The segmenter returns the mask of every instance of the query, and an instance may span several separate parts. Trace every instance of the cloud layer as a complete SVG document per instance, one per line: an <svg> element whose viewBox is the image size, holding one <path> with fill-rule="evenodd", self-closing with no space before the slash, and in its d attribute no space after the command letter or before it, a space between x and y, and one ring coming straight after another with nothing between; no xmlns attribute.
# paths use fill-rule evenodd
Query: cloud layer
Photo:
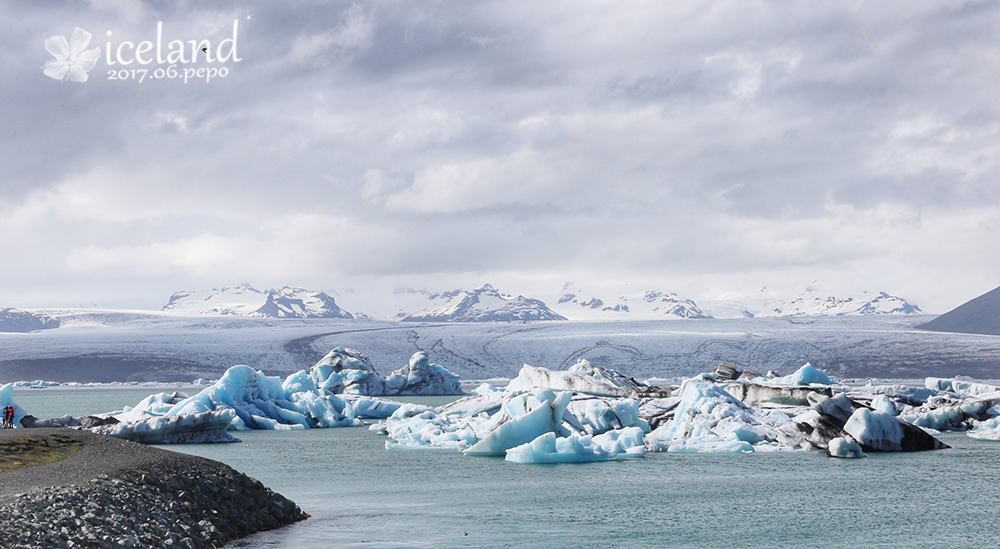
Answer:
<svg viewBox="0 0 1000 549"><path fill-rule="evenodd" d="M521 293L556 292L566 279L641 283L693 297L779 285L795 292L820 279L834 292L889 291L940 312L997 285L1000 213L997 4L986 2L910 2L891 6L858 2L704 2L619 4L594 2L222 2L211 3L83 2L9 2L0 7L4 20L20 22L0 38L3 65L0 149L0 306L78 305L77 301L156 307L174 290L238 283L306 285L326 290L376 288L380 280L435 287L444 280L470 286L489 281ZM155 40L158 21L166 40L221 42L237 20L239 62L227 62L228 75L208 81L110 79L106 46ZM43 75L46 38L71 35L77 26L90 32L102 55L86 82L60 82Z"/></svg>

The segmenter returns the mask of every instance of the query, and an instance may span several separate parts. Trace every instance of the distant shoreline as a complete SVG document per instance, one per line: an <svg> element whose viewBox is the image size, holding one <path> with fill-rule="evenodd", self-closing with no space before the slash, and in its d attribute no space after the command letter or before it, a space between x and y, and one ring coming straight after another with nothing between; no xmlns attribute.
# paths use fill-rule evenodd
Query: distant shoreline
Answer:
<svg viewBox="0 0 1000 549"><path fill-rule="evenodd" d="M78 451L66 459L0 473L0 545L7 547L66 547L72 540L75 544L104 546L163 547L167 539L181 547L217 547L241 537L293 523L308 517L293 502L265 487L259 482L219 462L72 429L48 428L0 430L0 441L12 441L26 436L43 440L56 435L74 438L83 444Z"/></svg>

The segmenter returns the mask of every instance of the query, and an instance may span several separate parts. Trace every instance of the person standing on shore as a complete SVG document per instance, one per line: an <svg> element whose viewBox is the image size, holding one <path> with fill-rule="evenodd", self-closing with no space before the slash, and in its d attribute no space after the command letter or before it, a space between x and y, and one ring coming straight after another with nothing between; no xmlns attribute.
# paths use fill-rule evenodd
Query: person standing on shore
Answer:
<svg viewBox="0 0 1000 549"><path fill-rule="evenodd" d="M3 429L13 429L14 410L13 406L8 405L3 408Z"/></svg>

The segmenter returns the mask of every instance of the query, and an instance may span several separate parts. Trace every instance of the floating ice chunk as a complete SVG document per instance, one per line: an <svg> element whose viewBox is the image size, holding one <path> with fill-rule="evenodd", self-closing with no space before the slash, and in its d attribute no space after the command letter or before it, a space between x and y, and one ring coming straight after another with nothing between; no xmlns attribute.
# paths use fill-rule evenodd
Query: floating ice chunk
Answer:
<svg viewBox="0 0 1000 549"><path fill-rule="evenodd" d="M645 399L639 409L639 416L647 422L653 430L661 425L661 424L673 418L677 407L682 400L678 397L668 397L670 398Z"/></svg>
<svg viewBox="0 0 1000 549"><path fill-rule="evenodd" d="M407 366L393 372L386 377L384 384L385 394L405 396L418 395L451 395L464 394L459 376L438 365L430 363L427 353L423 351L418 351L412 355Z"/></svg>
<svg viewBox="0 0 1000 549"><path fill-rule="evenodd" d="M526 391L536 388L542 388L560 391L569 391L599 396L627 398L658 397L669 396L669 391L643 385L636 382L636 386L618 386L611 384L608 380L609 375L595 377L583 371L554 371L525 364L520 371L518 376L509 382L507 390L511 392Z"/></svg>
<svg viewBox="0 0 1000 549"><path fill-rule="evenodd" d="M769 383L779 385L783 385L798 386L814 384L831 385L833 382L827 373L814 367L810 363L806 363L795 372L789 375L770 380Z"/></svg>
<svg viewBox="0 0 1000 549"><path fill-rule="evenodd" d="M43 380L35 380L31 381L18 381L13 383L14 386L19 387L41 388L48 387L60 386L62 383Z"/></svg>
<svg viewBox="0 0 1000 549"><path fill-rule="evenodd" d="M13 405L15 412L13 424L15 428L21 428L21 420L28 414L14 402L12 394L14 385L13 383L9 383L0 387L0 408Z"/></svg>
<svg viewBox="0 0 1000 549"><path fill-rule="evenodd" d="M588 360L580 358L574 365L569 367L567 371L582 374L590 377L604 385L627 388L632 389L639 393L644 393L648 391L650 386L611 369L593 366Z"/></svg>
<svg viewBox="0 0 1000 549"><path fill-rule="evenodd" d="M479 455L483 456L504 455L507 449L532 441L540 435L550 432L562 434L562 419L572 395L572 392L564 391L555 396L553 400L545 400L523 415L503 414L509 416L502 420L484 437L463 452L467 455ZM513 401L505 401L505 410L506 404Z"/></svg>
<svg viewBox="0 0 1000 549"><path fill-rule="evenodd" d="M154 417L139 421L99 426L90 428L92 432L148 444L187 443L226 442L240 442L226 431L235 416L233 409L225 409L216 411Z"/></svg>
<svg viewBox="0 0 1000 549"><path fill-rule="evenodd" d="M975 427L966 434L970 437L985 440L995 440L1000 441L1000 417L994 417L990 419L976 423Z"/></svg>
<svg viewBox="0 0 1000 549"><path fill-rule="evenodd" d="M268 376L247 366L233 366L214 384L198 393L175 404L163 414L171 415L227 409L231 409L236 413L231 425L232 429L287 429L317 427L362 426L361 420L355 417L353 407L346 401L336 396L309 389L314 381L300 373L289 376L286 386L296 391L290 393L277 377Z"/></svg>
<svg viewBox="0 0 1000 549"><path fill-rule="evenodd" d="M317 388L335 394L349 394L379 396L385 394L384 380L376 371L365 354L353 349L338 347L332 350L318 362L310 368L308 375L314 382Z"/></svg>
<svg viewBox="0 0 1000 549"><path fill-rule="evenodd" d="M832 457L847 458L861 458L868 457L863 452L861 446L851 440L842 437L838 437L830 440L826 454Z"/></svg>
<svg viewBox="0 0 1000 549"><path fill-rule="evenodd" d="M491 415L500 409L505 396L511 396L507 393L502 391L493 391L479 395L475 395L464 397L455 401L444 405L440 407L441 412L451 415L468 415L473 416L481 414Z"/></svg>
<svg viewBox="0 0 1000 549"><path fill-rule="evenodd" d="M781 437L778 428L791 422L791 418L782 412L751 409L717 385L709 381L693 378L684 382L679 390L680 401L677 406L673 418L663 422L646 437L647 447L652 451L689 452L738 452L753 451L752 444L778 441Z"/></svg>
<svg viewBox="0 0 1000 549"><path fill-rule="evenodd" d="M668 440L647 438L646 446L649 451L656 452L681 453L754 453L754 447L747 442L738 440L725 440L714 434L708 434L685 439Z"/></svg>
<svg viewBox="0 0 1000 549"><path fill-rule="evenodd" d="M752 407L776 407L805 406L809 405L809 396L816 393L822 394L826 396L832 396L831 388L827 387L791 386L776 386L752 382L737 382L724 385L726 391L745 404Z"/></svg>
<svg viewBox="0 0 1000 549"><path fill-rule="evenodd" d="M976 422L988 420L996 414L994 408L1000 401L1000 393L991 393L969 398L962 395L940 396L929 398L925 404L919 407L908 407L899 414L899 418L920 427L939 430L955 430L962 431L972 428Z"/></svg>
<svg viewBox="0 0 1000 549"><path fill-rule="evenodd" d="M394 440L386 443L386 449L438 448L461 449L473 445L478 441L476 424L486 420L481 416L463 416L457 418L442 414L430 407L412 404L404 404L382 424L382 430Z"/></svg>
<svg viewBox="0 0 1000 549"><path fill-rule="evenodd" d="M544 433L528 443L507 450L505 460L519 463L559 463L604 461L612 459L621 454L639 455L644 452L642 428L630 427L625 429L610 431L598 436L582 435L574 433L567 437L557 437L554 432Z"/></svg>
<svg viewBox="0 0 1000 549"><path fill-rule="evenodd" d="M843 431L848 434L861 445L864 451L915 451L947 448L948 446L936 439L919 428L901 421L886 413L863 408L859 408L853 413L844 426Z"/></svg>
<svg viewBox="0 0 1000 549"><path fill-rule="evenodd" d="M502 392L503 390L484 382L480 384L477 388L473 390L473 393L479 395L485 395L491 393Z"/></svg>
<svg viewBox="0 0 1000 549"><path fill-rule="evenodd" d="M339 397L348 402L353 408L355 417L363 418L384 419L389 417L401 406L400 402L373 397L353 395L342 395Z"/></svg>
<svg viewBox="0 0 1000 549"><path fill-rule="evenodd" d="M185 393L173 392L171 393L159 393L148 396L140 401L135 407L125 407L123 411L112 415L119 421L126 423L131 422L142 421L151 417L158 417L167 414L174 405L189 397Z"/></svg>
<svg viewBox="0 0 1000 549"><path fill-rule="evenodd" d="M588 434L597 435L609 431L629 427L640 427L645 433L650 431L648 423L644 420L639 418L639 411L640 401L632 399L607 399L586 395L574 395L568 406L568 410L582 425Z"/></svg>
<svg viewBox="0 0 1000 549"><path fill-rule="evenodd" d="M662 424L655 430L650 433L650 437L659 439L676 440L712 434L711 428L723 417L735 415L743 411L749 411L748 407L718 386L711 382L695 379L689 379L682 384L679 390L680 402L675 410L674 418Z"/></svg>
<svg viewBox="0 0 1000 549"><path fill-rule="evenodd" d="M990 393L1000 392L1000 386L991 385L969 381L956 379L948 379L929 377L925 379L925 387L929 389L958 393L969 395L978 395Z"/></svg>
<svg viewBox="0 0 1000 549"><path fill-rule="evenodd" d="M900 412L892 401L884 394L879 394L871 401L871 406L874 410L886 413L892 416L898 416Z"/></svg>
<svg viewBox="0 0 1000 549"><path fill-rule="evenodd" d="M875 386L868 384L862 390L868 393L883 394L890 398L896 402L913 406L918 406L924 403L929 399L942 393L943 392L939 390L921 387L915 387L903 385L885 385Z"/></svg>

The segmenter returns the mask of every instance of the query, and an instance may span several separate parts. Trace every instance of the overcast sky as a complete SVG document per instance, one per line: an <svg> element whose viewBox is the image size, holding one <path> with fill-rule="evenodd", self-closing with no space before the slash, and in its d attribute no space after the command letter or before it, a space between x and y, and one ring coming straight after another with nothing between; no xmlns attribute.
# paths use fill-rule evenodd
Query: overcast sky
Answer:
<svg viewBox="0 0 1000 549"><path fill-rule="evenodd" d="M544 297L557 294L567 280L596 288L649 287L697 300L751 294L766 285L794 296L808 288L835 296L887 290L931 312L943 312L1000 284L1000 4L993 2L716 1L650 2L523 1L213 2L7 0L0 4L0 123L0 307L162 307L173 292L248 283L260 288L290 285L334 292L349 311L400 286L442 290L490 283L507 292ZM226 69L225 77L173 79L151 50L140 65L134 51L143 41L156 42L158 21L164 58L170 41L207 40L212 54L228 53L236 20L236 53L225 61L176 63L174 69ZM61 60L45 48L49 37L71 38L77 26L93 35L82 51L101 48L85 83L51 78L42 67ZM75 55L62 55L63 65L81 67Z"/></svg>

